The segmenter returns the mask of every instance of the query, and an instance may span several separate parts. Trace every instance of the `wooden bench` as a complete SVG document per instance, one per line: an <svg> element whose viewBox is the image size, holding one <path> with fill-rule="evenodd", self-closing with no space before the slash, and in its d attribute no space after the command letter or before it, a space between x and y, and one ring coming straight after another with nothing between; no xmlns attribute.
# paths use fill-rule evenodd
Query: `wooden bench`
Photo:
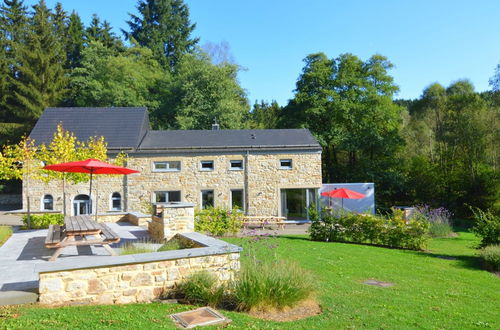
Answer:
<svg viewBox="0 0 500 330"><path fill-rule="evenodd" d="M104 236L104 242L106 242L108 244L118 243L120 241L120 237L106 225L101 223L99 225L101 228L101 235Z"/></svg>
<svg viewBox="0 0 500 330"><path fill-rule="evenodd" d="M65 227L63 226L51 224L48 229L48 234L45 240L45 246L48 248L55 248L59 246L66 236L65 229Z"/></svg>
<svg viewBox="0 0 500 330"><path fill-rule="evenodd" d="M285 225L284 221L286 217L270 216L246 216L243 220L243 225L246 230L250 225L255 225L264 229L266 225L277 225L279 229L284 229Z"/></svg>

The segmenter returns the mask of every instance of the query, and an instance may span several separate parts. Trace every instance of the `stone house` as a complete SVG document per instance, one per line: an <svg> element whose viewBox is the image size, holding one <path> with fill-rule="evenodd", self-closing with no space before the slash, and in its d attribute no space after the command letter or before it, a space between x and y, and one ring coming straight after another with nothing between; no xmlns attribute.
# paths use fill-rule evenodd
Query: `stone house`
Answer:
<svg viewBox="0 0 500 330"><path fill-rule="evenodd" d="M47 108L41 116L30 135L37 144L50 142L59 122L67 130L73 132L79 140L86 140L92 136L103 136L108 144L108 151L110 158L122 151L130 156L127 166L141 173L123 176L96 175L94 181L98 194L94 189L89 201L89 183L66 184L66 213L73 215L94 213L103 214L137 211L145 212L151 203L193 203L197 209L211 206L240 209L248 215L273 216L284 216L290 219L307 219L307 206L317 200L322 181L321 172L321 147L307 129L239 130L219 129L217 124L210 130L150 130L147 108ZM62 182L55 180L47 184L31 179L29 192L32 209L43 211L63 211ZM23 185L23 205L26 206L27 190Z"/></svg>

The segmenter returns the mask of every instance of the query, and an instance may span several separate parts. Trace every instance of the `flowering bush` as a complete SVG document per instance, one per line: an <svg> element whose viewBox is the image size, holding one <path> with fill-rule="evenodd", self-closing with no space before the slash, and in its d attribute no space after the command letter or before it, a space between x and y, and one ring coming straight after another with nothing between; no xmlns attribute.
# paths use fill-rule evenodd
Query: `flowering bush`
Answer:
<svg viewBox="0 0 500 330"><path fill-rule="evenodd" d="M243 214L236 210L227 210L220 208L209 208L196 211L195 216L195 231L204 232L214 236L222 236L225 234L230 233L235 234L241 229L243 221Z"/></svg>
<svg viewBox="0 0 500 330"><path fill-rule="evenodd" d="M386 218L369 214L361 214L341 212L334 212L324 209L319 212L312 207L309 212L312 223L310 229L310 235L313 240L362 243L366 243L399 248L404 248L418 250L423 248L428 238L429 222L418 218L409 220L404 220L402 211L395 210L392 216Z"/></svg>
<svg viewBox="0 0 500 330"><path fill-rule="evenodd" d="M450 235L453 231L452 227L451 222L452 213L444 207L436 208L432 208L427 205L417 205L416 208L416 212L413 217L422 217L430 223L429 232L431 236L436 237L445 237Z"/></svg>
<svg viewBox="0 0 500 330"><path fill-rule="evenodd" d="M500 269L500 245L491 245L484 248L480 251L480 256L483 260L487 269L490 270L495 271L499 271Z"/></svg>

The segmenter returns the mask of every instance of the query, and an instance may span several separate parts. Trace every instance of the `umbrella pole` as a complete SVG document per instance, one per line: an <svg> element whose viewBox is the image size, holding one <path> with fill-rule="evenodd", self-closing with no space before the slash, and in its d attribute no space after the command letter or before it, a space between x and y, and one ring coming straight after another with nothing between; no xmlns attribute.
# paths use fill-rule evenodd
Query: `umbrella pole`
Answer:
<svg viewBox="0 0 500 330"><path fill-rule="evenodd" d="M93 173L91 169L90 171L90 186L89 195L90 211L90 215L92 212L92 197L91 199L92 193L92 177Z"/></svg>
<svg viewBox="0 0 500 330"><path fill-rule="evenodd" d="M95 185L96 189L95 199L96 197L95 214L95 220L97 223L97 219L98 203L98 180L96 177L96 181Z"/></svg>

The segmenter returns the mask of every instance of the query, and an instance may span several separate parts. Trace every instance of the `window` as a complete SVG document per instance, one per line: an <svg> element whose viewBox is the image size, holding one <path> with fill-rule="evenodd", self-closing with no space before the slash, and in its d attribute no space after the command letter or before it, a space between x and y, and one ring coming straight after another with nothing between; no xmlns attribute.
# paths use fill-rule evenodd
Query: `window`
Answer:
<svg viewBox="0 0 500 330"><path fill-rule="evenodd" d="M231 190L231 205L232 209L243 211L244 209L244 197L243 190L239 189L237 190Z"/></svg>
<svg viewBox="0 0 500 330"><path fill-rule="evenodd" d="M214 162L212 160L208 160L206 161L201 161L200 164L200 170L205 171L210 171L214 170Z"/></svg>
<svg viewBox="0 0 500 330"><path fill-rule="evenodd" d="M156 192L155 193L155 202L159 203L163 203L180 202L181 200L181 192L179 191L158 191Z"/></svg>
<svg viewBox="0 0 500 330"><path fill-rule="evenodd" d="M242 170L243 168L243 160L230 160L230 170Z"/></svg>
<svg viewBox="0 0 500 330"><path fill-rule="evenodd" d="M116 192L114 192L111 196L111 210L115 211L119 211L122 209L121 206L121 197L120 193Z"/></svg>
<svg viewBox="0 0 500 330"><path fill-rule="evenodd" d="M176 172L181 170L181 162L179 161L160 161L158 162L154 162L154 166L153 171L160 172Z"/></svg>
<svg viewBox="0 0 500 330"><path fill-rule="evenodd" d="M215 206L214 205L214 191L212 190L202 190L201 193L201 205L202 209Z"/></svg>
<svg viewBox="0 0 500 330"><path fill-rule="evenodd" d="M53 196L49 194L47 194L43 196L42 202L43 210L53 210Z"/></svg>
<svg viewBox="0 0 500 330"><path fill-rule="evenodd" d="M290 159L281 159L280 162L280 169L292 169L292 160Z"/></svg>

